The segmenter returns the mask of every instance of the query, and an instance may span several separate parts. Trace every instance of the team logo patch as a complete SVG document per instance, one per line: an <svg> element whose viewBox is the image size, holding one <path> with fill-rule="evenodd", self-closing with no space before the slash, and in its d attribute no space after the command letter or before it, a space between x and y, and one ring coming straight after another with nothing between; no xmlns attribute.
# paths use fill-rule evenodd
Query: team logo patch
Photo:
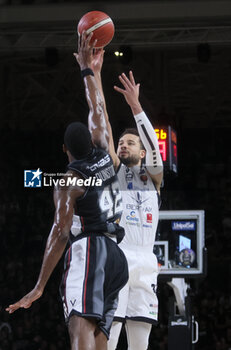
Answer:
<svg viewBox="0 0 231 350"><path fill-rule="evenodd" d="M151 213L147 213L147 223L152 223L152 214Z"/></svg>
<svg viewBox="0 0 231 350"><path fill-rule="evenodd" d="M132 188L133 190L133 183L131 182L130 181L127 185L127 189L131 190Z"/></svg>
<svg viewBox="0 0 231 350"><path fill-rule="evenodd" d="M147 176L144 169L141 169L139 175L140 173L140 179L144 184L145 186L147 183L148 177Z"/></svg>
<svg viewBox="0 0 231 350"><path fill-rule="evenodd" d="M76 302L76 299L72 300L70 300L71 305L74 306Z"/></svg>
<svg viewBox="0 0 231 350"><path fill-rule="evenodd" d="M139 220L136 216L136 215L135 211L131 211L129 216L128 214L126 217L126 218L129 222L130 221L138 222Z"/></svg>
<svg viewBox="0 0 231 350"><path fill-rule="evenodd" d="M42 170L41 172L39 167L37 170L24 170L24 187L36 188L41 187L42 187Z"/></svg>

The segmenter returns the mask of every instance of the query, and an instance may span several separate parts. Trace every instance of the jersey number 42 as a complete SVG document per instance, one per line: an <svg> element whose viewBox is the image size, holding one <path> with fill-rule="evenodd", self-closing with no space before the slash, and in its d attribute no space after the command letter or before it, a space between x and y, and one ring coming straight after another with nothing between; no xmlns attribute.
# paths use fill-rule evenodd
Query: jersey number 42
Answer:
<svg viewBox="0 0 231 350"><path fill-rule="evenodd" d="M100 198L100 207L102 211L103 212L107 212L107 220L112 218L117 215L123 210L122 203L122 197L119 188L119 184L117 183L113 183L105 187Z"/></svg>

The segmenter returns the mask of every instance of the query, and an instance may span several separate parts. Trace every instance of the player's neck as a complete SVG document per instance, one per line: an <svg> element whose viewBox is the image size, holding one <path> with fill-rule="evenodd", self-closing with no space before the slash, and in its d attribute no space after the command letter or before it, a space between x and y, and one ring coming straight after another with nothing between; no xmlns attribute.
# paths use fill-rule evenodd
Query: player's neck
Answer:
<svg viewBox="0 0 231 350"><path fill-rule="evenodd" d="M136 168L141 167L141 160L137 163L131 163L127 164L123 163L129 168L136 167L138 167Z"/></svg>

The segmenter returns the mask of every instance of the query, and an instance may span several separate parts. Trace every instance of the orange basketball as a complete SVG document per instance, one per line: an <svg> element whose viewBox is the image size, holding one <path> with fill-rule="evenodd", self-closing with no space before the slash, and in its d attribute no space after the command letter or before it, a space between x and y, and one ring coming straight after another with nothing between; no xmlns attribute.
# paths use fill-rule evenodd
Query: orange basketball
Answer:
<svg viewBox="0 0 231 350"><path fill-rule="evenodd" d="M93 35L91 41L93 43L95 39L97 39L96 48L99 48L104 47L109 44L112 39L114 35L114 25L112 20L106 13L99 11L93 11L86 13L80 20L77 28L79 36L83 31L84 29L88 35L89 34L93 31Z"/></svg>

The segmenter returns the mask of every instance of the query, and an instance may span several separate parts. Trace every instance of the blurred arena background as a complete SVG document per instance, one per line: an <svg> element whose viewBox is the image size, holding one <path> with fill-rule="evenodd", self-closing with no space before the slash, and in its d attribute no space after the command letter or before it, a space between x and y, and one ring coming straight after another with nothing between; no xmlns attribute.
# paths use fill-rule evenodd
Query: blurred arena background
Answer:
<svg viewBox="0 0 231 350"><path fill-rule="evenodd" d="M77 41L76 28L78 21L85 12L92 10L102 10L109 14L115 23L116 34L112 42L106 49L103 79L108 110L116 139L125 127L134 126L132 116L125 102L113 89L120 73L133 69L137 81L141 83L141 102L155 127L170 125L176 130L178 138L178 174L165 173L161 210L205 210L205 235L208 252L208 272L206 278L191 281L192 310L200 325L199 340L195 350L231 350L231 256L231 154L230 149L231 113L231 0L204 1L200 0L144 1L107 2L89 1L82 2L33 0L0 0L0 138L1 142L0 183L0 228L1 234L0 257L0 350L55 350L68 348L68 337L63 318L62 307L58 292L63 262L58 265L47 287L44 297L29 310L20 311L10 316L4 312L5 306L23 295L33 286L39 271L44 247L53 217L52 189L24 189L23 184L23 170L40 168L47 172L64 172L67 159L62 152L63 132L66 125L73 120L86 121L88 112L83 87L78 68L72 54L76 49ZM172 292L165 282L160 282L159 289L160 311L159 324L151 333L149 350L168 350L168 300ZM118 350L127 348L122 334ZM123 52L123 56L115 56L114 51Z"/></svg>

